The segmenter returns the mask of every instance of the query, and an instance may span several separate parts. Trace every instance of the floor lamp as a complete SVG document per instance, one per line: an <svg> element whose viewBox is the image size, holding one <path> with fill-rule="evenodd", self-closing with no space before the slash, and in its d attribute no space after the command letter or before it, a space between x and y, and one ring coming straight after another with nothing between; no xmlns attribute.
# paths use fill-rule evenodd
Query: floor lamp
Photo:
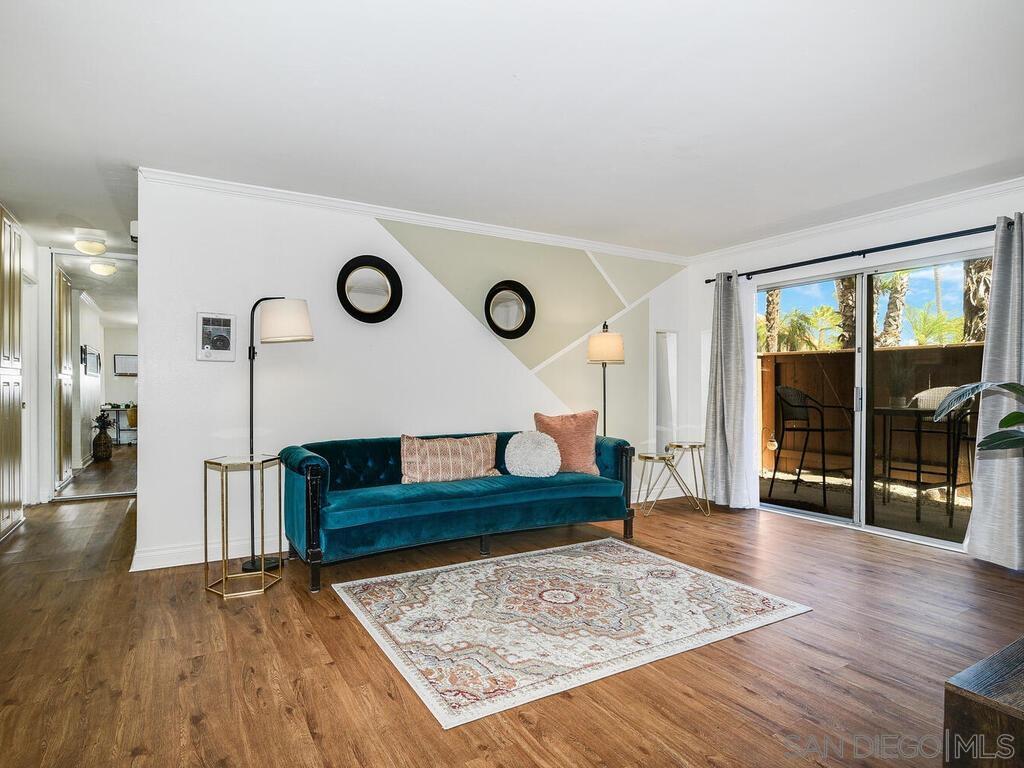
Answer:
<svg viewBox="0 0 1024 768"><path fill-rule="evenodd" d="M251 458L254 452L254 365L257 354L254 339L255 318L257 309L261 304L260 340L262 344L313 341L313 334L306 300L281 297L262 297L251 306L248 355L249 363L249 453ZM255 543L255 510L254 469L249 466L250 492L251 559L242 563L242 570L248 572L261 571L261 561L257 558ZM279 558L268 558L264 559L267 569L274 569L280 566Z"/></svg>
<svg viewBox="0 0 1024 768"><path fill-rule="evenodd" d="M624 365L624 344L622 334L609 332L607 322L604 322L600 333L591 335L588 340L587 359L588 364L602 364L602 408L603 434L607 437L607 365Z"/></svg>

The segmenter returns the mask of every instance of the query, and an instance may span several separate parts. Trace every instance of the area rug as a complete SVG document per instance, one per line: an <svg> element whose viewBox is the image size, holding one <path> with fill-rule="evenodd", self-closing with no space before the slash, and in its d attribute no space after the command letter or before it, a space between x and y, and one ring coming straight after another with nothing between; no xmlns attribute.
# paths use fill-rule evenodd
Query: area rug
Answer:
<svg viewBox="0 0 1024 768"><path fill-rule="evenodd" d="M333 587L445 729L808 611L803 606L610 538L544 550L338 584Z"/></svg>

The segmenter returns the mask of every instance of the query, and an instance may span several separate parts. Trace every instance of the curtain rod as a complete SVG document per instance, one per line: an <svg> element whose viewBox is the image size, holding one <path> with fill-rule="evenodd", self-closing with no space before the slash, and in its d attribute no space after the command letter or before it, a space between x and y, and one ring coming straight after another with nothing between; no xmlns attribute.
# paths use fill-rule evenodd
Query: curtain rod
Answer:
<svg viewBox="0 0 1024 768"><path fill-rule="evenodd" d="M784 265L759 269L739 274L749 280L754 276L776 272L841 259L859 256L863 258L870 254L909 247L917 245L995 231L996 224L940 234L915 239L857 250L806 260ZM715 282L715 278L708 278L703 282L710 284ZM1011 219L1010 226L1014 225ZM727 279L732 279L730 274Z"/></svg>

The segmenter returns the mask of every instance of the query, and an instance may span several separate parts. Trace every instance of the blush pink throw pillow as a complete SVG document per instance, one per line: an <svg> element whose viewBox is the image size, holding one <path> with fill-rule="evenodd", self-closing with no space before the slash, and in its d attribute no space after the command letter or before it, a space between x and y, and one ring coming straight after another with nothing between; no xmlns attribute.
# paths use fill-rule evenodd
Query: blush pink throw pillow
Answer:
<svg viewBox="0 0 1024 768"><path fill-rule="evenodd" d="M561 454L560 472L575 472L598 475L599 471L595 458L596 431L598 420L598 411L593 410L566 415L550 416L539 413L534 414L536 430L552 437L555 441Z"/></svg>

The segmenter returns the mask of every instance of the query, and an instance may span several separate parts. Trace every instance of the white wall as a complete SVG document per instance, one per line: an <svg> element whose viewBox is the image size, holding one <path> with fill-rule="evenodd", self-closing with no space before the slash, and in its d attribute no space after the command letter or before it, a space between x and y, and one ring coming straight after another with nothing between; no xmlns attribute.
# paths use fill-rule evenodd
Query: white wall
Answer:
<svg viewBox="0 0 1024 768"><path fill-rule="evenodd" d="M202 560L202 459L247 450L247 366L245 346L237 348L234 363L198 362L194 351L197 311L233 313L238 321L236 338L246 338L250 305L258 296L281 295L308 299L316 340L309 344L263 345L257 361L256 449L275 453L285 445L334 438L532 428L533 411L560 412L566 406L386 232L374 218L306 205L149 180L139 174L140 253L139 266L139 402L138 528L134 570ZM403 280L404 300L396 316L377 326L360 323L344 312L336 296L336 277L344 262L359 254L377 254L393 264ZM248 520L245 473L236 473L231 489L233 508L228 537L233 557L246 551Z"/></svg>
<svg viewBox="0 0 1024 768"><path fill-rule="evenodd" d="M137 377L114 376L113 355L118 354L138 354L138 331L136 327L105 327L104 332L104 350L103 365L104 401L122 404L131 401L138 403L138 381Z"/></svg>
<svg viewBox="0 0 1024 768"><path fill-rule="evenodd" d="M703 282L720 271L745 271L788 264L818 257L992 224L997 218L1024 209L1024 178L1006 182L763 240L703 255L680 275L688 332L680 336L681 359L700 360L704 370L707 365L707 348L701 342L710 333L713 309L714 287ZM785 281L832 275L839 272L873 268L908 260L992 247L992 233L977 235L806 267L791 269L739 281L747 316L748 384L753 388L756 372L753 357L757 333L753 323L756 293L759 287ZM706 387L695 374L681 377L680 419L703 430ZM751 430L760 431L755 415L750 413ZM754 451L752 459L759 461L760 451Z"/></svg>
<svg viewBox="0 0 1024 768"><path fill-rule="evenodd" d="M77 345L73 348L75 352L77 387L77 417L75 421L77 428L76 441L78 450L74 453L79 459L75 466L80 467L91 461L92 455L93 420L99 413L100 405L105 401L102 372L100 376L87 376L79 354L80 347L86 345L99 351L102 359L104 348L104 329L101 324L99 312L84 295L80 293L77 304L77 310L79 315L77 327L78 335Z"/></svg>

